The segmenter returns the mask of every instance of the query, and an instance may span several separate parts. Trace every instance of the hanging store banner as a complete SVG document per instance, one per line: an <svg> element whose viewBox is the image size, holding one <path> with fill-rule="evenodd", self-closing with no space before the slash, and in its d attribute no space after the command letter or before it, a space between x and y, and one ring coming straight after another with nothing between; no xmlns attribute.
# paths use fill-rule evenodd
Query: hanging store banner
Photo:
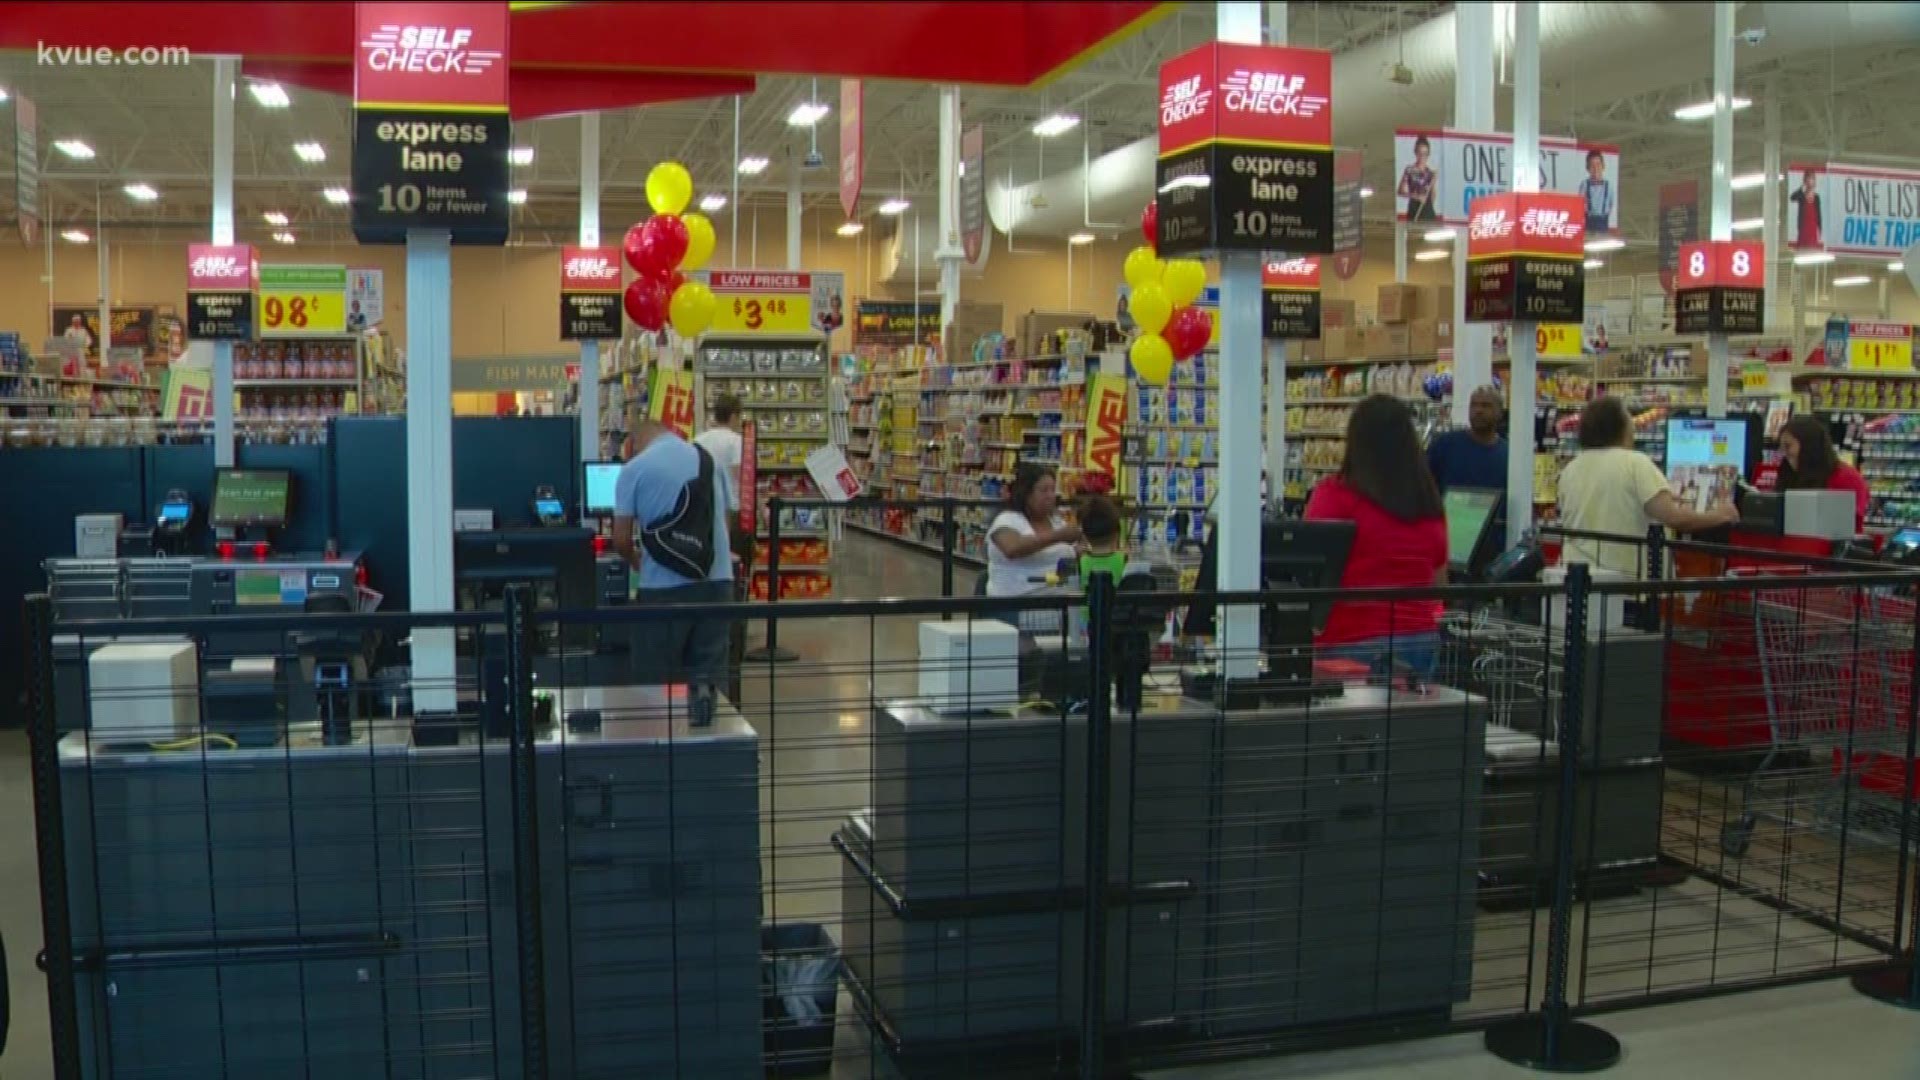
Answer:
<svg viewBox="0 0 1920 1080"><path fill-rule="evenodd" d="M739 504L739 527L744 533L752 534L758 531L757 519L759 506L757 461L758 441L756 420L746 418L741 425L741 456L738 474L740 489L737 493Z"/></svg>
<svg viewBox="0 0 1920 1080"><path fill-rule="evenodd" d="M1676 332L1683 334L1714 333L1759 334L1764 328L1764 243L1757 241L1694 241L1681 246L1675 286Z"/></svg>
<svg viewBox="0 0 1920 1080"><path fill-rule="evenodd" d="M984 128L976 123L962 135L959 165L957 211L959 215L958 229L966 262L971 265L979 261L985 241L988 217L986 203L986 180L984 158Z"/></svg>
<svg viewBox="0 0 1920 1080"><path fill-rule="evenodd" d="M347 297L348 271L344 265L269 265L260 267L258 329L261 337L301 337L347 333Z"/></svg>
<svg viewBox="0 0 1920 1080"><path fill-rule="evenodd" d="M842 79L841 86L840 138L839 163L840 167L839 184L840 202L849 221L854 218L862 188L864 159L863 126L863 83L857 79Z"/></svg>
<svg viewBox="0 0 1920 1080"><path fill-rule="evenodd" d="M506 2L442 3L357 3L355 7L354 140L352 159L352 226L361 243L403 243L410 229L446 230L457 243L504 244L509 227L508 168L511 128L507 107L509 6Z"/></svg>
<svg viewBox="0 0 1920 1080"><path fill-rule="evenodd" d="M31 246L36 242L40 223L39 164L37 149L37 108L29 98L16 94L14 98L15 199L18 231L24 245Z"/></svg>
<svg viewBox="0 0 1920 1080"><path fill-rule="evenodd" d="M811 332L830 334L846 324L845 278L843 273L742 270L713 270L704 272L704 277L716 300L716 316L710 332L718 334L804 335Z"/></svg>
<svg viewBox="0 0 1920 1080"><path fill-rule="evenodd" d="M560 314L562 340L594 340L619 339L622 331L622 273L619 255L614 249L563 246L561 253Z"/></svg>
<svg viewBox="0 0 1920 1080"><path fill-rule="evenodd" d="M1835 253L1896 258L1920 239L1920 171L1860 167L1851 165L1797 163L1788 167L1789 202L1785 212L1787 244L1797 250L1824 250Z"/></svg>
<svg viewBox="0 0 1920 1080"><path fill-rule="evenodd" d="M380 325L384 319L384 273L381 269L363 268L351 268L348 272L347 297L347 329L351 332L359 332Z"/></svg>
<svg viewBox="0 0 1920 1080"><path fill-rule="evenodd" d="M1697 179L1689 179L1662 185L1659 190L1658 225L1659 274L1663 290L1670 294L1674 292L1682 245L1700 239L1699 186Z"/></svg>
<svg viewBox="0 0 1920 1080"><path fill-rule="evenodd" d="M1549 192L1491 194L1475 200L1469 222L1466 315L1469 322L1581 323L1584 315L1584 224L1580 196Z"/></svg>
<svg viewBox="0 0 1920 1080"><path fill-rule="evenodd" d="M1127 379L1109 373L1092 376L1088 386L1086 423L1087 435L1083 465L1086 473L1105 475L1118 485L1122 463L1124 438L1128 414Z"/></svg>
<svg viewBox="0 0 1920 1080"><path fill-rule="evenodd" d="M1334 252L1332 262L1336 276L1341 280L1351 280L1361 266L1363 257L1363 157L1358 149L1336 150L1334 161L1335 180L1334 199Z"/></svg>
<svg viewBox="0 0 1920 1080"><path fill-rule="evenodd" d="M1319 258L1307 256L1288 260L1267 260L1262 266L1262 303L1263 337L1270 340L1311 340L1319 338L1321 333L1321 267Z"/></svg>
<svg viewBox="0 0 1920 1080"><path fill-rule="evenodd" d="M1402 129L1395 132L1396 216L1401 222L1468 224L1475 199L1507 192L1512 189L1512 135L1466 132L1438 129ZM1539 141L1540 167L1539 190L1578 196L1585 232L1595 236L1619 231L1620 156L1617 147L1543 136Z"/></svg>
<svg viewBox="0 0 1920 1080"><path fill-rule="evenodd" d="M649 418L663 424L684 438L692 438L695 417L694 404L694 374L690 371L680 371L656 368L649 387L648 408Z"/></svg>
<svg viewBox="0 0 1920 1080"><path fill-rule="evenodd" d="M1168 61L1161 68L1158 160L1156 170L1157 248L1165 258L1221 250L1329 253L1335 250L1334 209L1335 168L1332 147L1332 54L1320 50L1210 42Z"/></svg>
<svg viewBox="0 0 1920 1080"><path fill-rule="evenodd" d="M188 307L186 335L193 340L212 341L252 341L255 335L256 294L259 283L260 270L255 249L249 245L220 245L193 243L188 248Z"/></svg>

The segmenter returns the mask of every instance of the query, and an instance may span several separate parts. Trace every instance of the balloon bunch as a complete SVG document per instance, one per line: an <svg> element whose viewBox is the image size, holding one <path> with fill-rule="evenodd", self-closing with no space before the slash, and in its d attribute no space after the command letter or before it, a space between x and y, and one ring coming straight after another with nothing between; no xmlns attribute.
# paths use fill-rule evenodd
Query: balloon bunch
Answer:
<svg viewBox="0 0 1920 1080"><path fill-rule="evenodd" d="M1130 363L1137 377L1149 385L1164 385L1176 360L1186 360L1199 353L1209 341L1213 330L1210 315L1194 305L1206 285L1205 264L1193 259L1161 260L1156 251L1157 206L1150 201L1142 215L1142 230L1148 243L1130 250L1122 269L1132 290L1129 305L1131 317L1143 332L1130 347Z"/></svg>
<svg viewBox="0 0 1920 1080"><path fill-rule="evenodd" d="M716 239L712 223L703 213L683 213L693 196L692 178L685 167L675 161L656 165L646 177L645 195L655 215L629 229L622 244L625 260L638 276L625 289L622 303L627 314L641 328L657 332L670 323L680 336L692 339L712 324L717 304L707 284L687 280L683 273L700 270L713 255Z"/></svg>

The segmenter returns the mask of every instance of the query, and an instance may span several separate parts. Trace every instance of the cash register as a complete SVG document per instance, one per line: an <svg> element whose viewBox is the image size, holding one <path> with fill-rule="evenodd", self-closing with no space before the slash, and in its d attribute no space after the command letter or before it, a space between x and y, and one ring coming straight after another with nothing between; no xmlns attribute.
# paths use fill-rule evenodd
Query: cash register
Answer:
<svg viewBox="0 0 1920 1080"><path fill-rule="evenodd" d="M617 480L624 463L616 460L591 460L583 463L582 506L583 518L610 520L617 512ZM595 576L600 602L603 606L625 605L629 597L629 569L623 557L611 551L602 536L596 539Z"/></svg>
<svg viewBox="0 0 1920 1080"><path fill-rule="evenodd" d="M1261 591L1268 594L1260 605L1259 648L1263 670L1260 677L1233 685L1221 686L1211 665L1195 664L1183 668L1183 688L1187 697L1236 705L1240 703L1302 704L1315 695L1313 635L1324 627L1332 609L1330 601L1290 602L1283 595L1290 590L1332 589L1339 585L1354 541L1355 525L1349 521L1316 521L1271 517L1262 522ZM1214 636L1217 625L1213 603L1200 601L1189 605L1183 631L1190 637ZM1217 533L1210 530L1203 549L1197 589L1204 592L1217 591ZM1244 644L1224 643L1239 650Z"/></svg>

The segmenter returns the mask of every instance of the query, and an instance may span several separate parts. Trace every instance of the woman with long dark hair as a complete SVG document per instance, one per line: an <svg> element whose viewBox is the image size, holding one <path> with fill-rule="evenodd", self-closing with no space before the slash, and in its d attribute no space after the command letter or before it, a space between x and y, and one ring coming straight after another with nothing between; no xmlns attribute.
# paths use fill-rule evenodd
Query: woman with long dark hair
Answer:
<svg viewBox="0 0 1920 1080"><path fill-rule="evenodd" d="M1449 549L1443 504L1424 457L1409 406L1395 397L1378 394L1363 399L1350 412L1345 439L1345 456L1340 472L1321 481L1309 497L1304 516L1307 520L1347 520L1356 523L1355 539L1339 584L1345 589L1425 587L1443 583ZM1382 674L1392 664L1430 675L1437 665L1439 600L1344 600L1335 603L1315 644L1320 655L1360 659Z"/></svg>
<svg viewBox="0 0 1920 1080"><path fill-rule="evenodd" d="M1817 417L1804 415L1789 419L1779 434L1781 457L1778 490L1823 490L1846 491L1854 496L1856 512L1855 532L1863 531L1872 494L1865 479L1856 469L1839 459L1827 424Z"/></svg>
<svg viewBox="0 0 1920 1080"><path fill-rule="evenodd" d="M1059 511L1056 480L1052 471L1028 462L1017 469L1008 491L1008 507L994 518L987 529L988 595L1002 597L1022 595L1040 587L1033 579L1054 570L1061 559L1075 556L1074 544L1080 540L1080 529L1068 525Z"/></svg>

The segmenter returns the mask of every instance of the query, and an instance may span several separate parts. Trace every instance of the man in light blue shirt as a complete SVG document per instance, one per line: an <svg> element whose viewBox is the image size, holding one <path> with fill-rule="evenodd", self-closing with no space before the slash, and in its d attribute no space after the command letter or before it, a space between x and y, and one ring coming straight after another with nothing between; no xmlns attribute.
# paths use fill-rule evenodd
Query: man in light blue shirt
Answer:
<svg viewBox="0 0 1920 1080"><path fill-rule="evenodd" d="M638 573L638 604L726 603L732 599L726 481L716 467L708 497L713 500L713 562L704 580L692 579L648 556L637 534L672 514L684 488L699 477L702 451L659 422L648 420L635 425L632 455L618 475L615 487L614 548ZM729 625L725 618L677 618L636 623L631 657L634 674L643 683L689 682L696 723L710 719L714 689L726 676Z"/></svg>

